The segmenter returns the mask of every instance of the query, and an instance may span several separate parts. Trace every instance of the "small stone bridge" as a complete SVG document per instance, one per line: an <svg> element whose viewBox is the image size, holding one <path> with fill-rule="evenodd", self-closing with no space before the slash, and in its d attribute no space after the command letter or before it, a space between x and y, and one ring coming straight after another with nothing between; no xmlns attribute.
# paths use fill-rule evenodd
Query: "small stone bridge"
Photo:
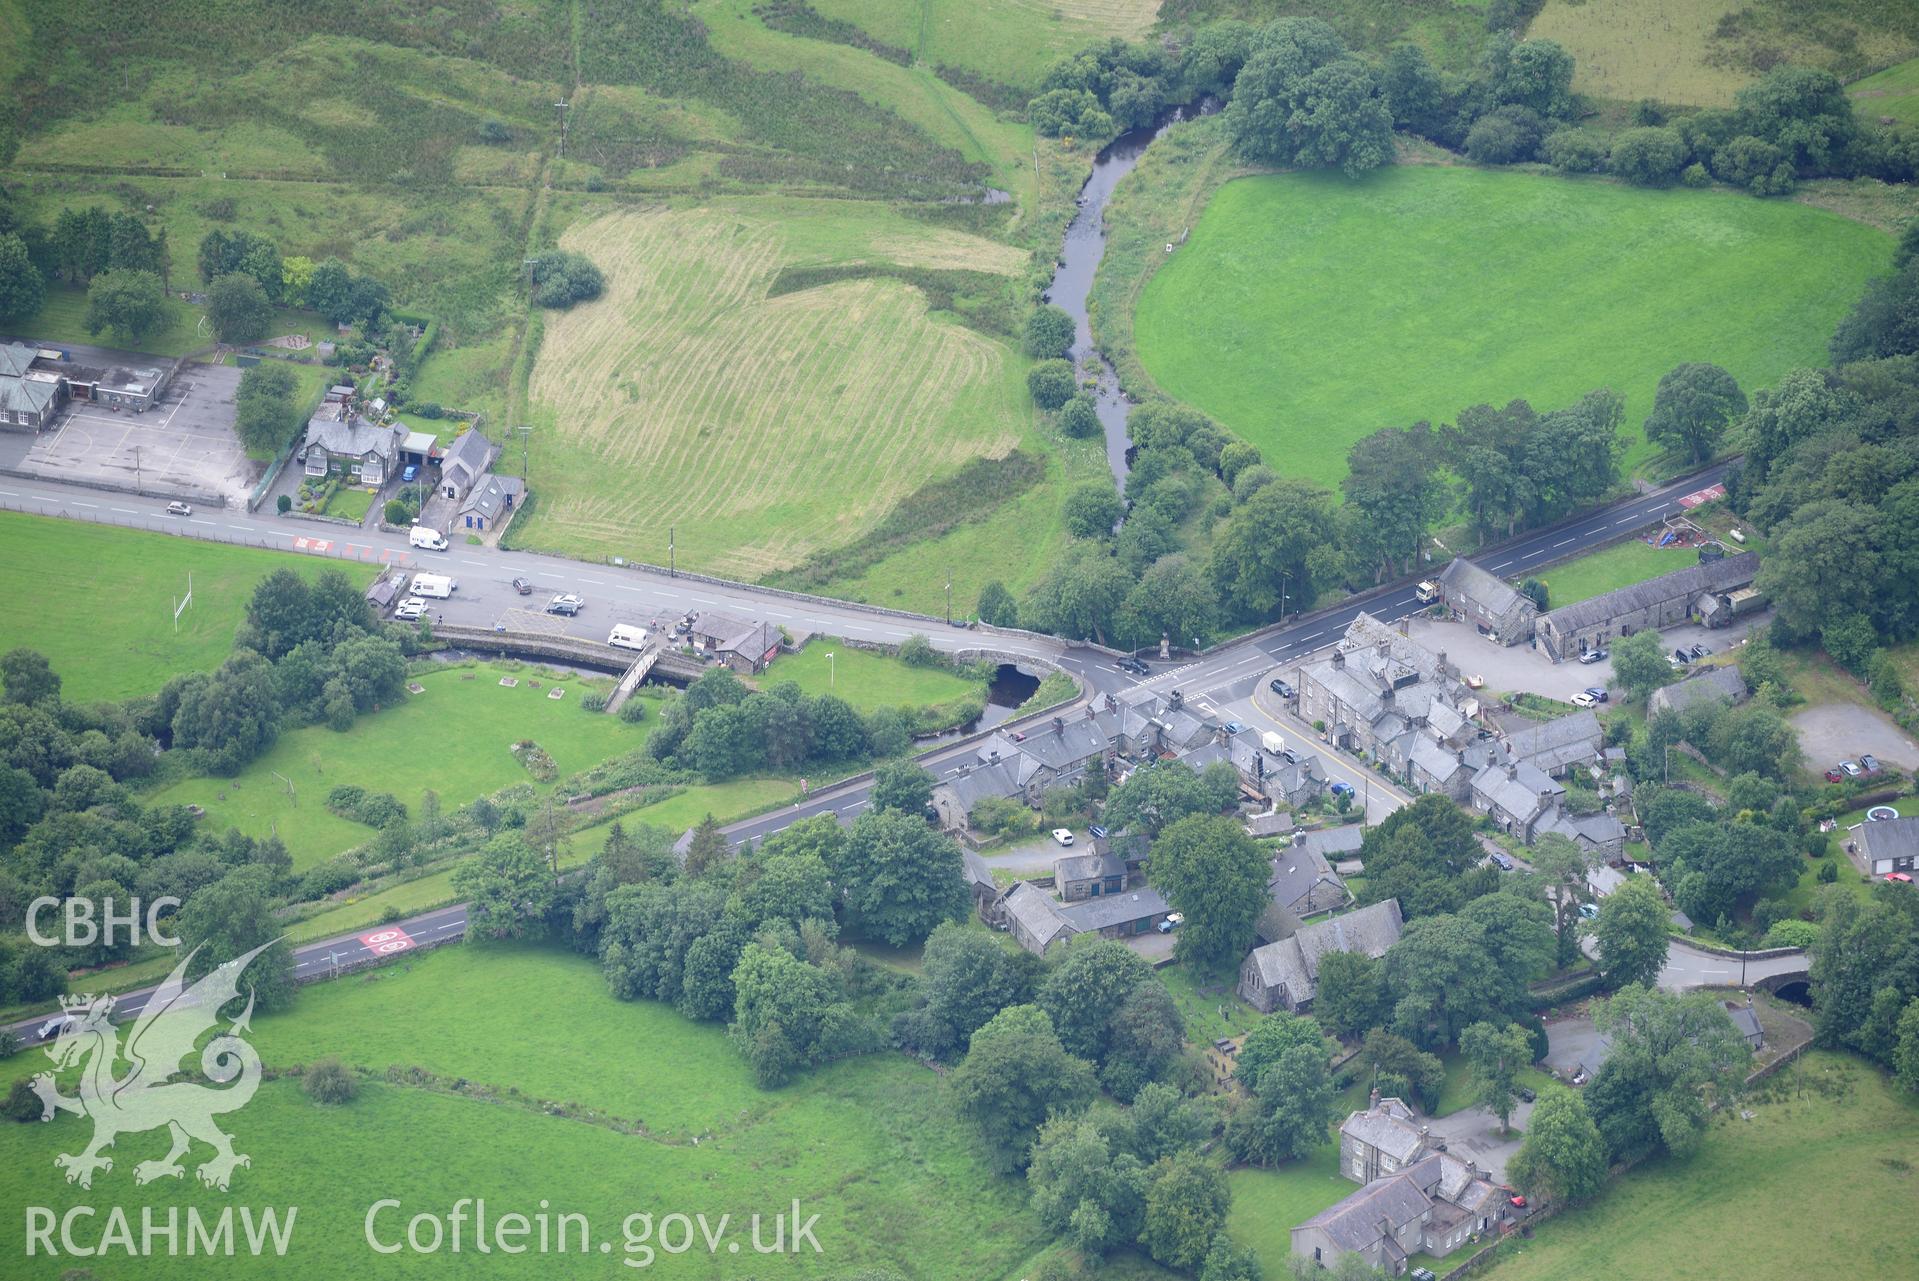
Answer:
<svg viewBox="0 0 1919 1281"><path fill-rule="evenodd" d="M653 647L635 656L634 652L572 635L512 631L454 625L436 625L432 631L436 640L460 648L525 658L553 660L619 674L622 678L615 694L622 703L646 675L684 685L698 678L706 668L698 661ZM609 700L608 711L617 710L617 703Z"/></svg>

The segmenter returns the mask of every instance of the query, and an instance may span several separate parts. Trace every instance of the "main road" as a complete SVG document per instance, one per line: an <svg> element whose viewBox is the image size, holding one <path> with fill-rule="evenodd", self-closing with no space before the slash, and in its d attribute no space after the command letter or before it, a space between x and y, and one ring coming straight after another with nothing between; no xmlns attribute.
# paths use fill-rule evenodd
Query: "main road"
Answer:
<svg viewBox="0 0 1919 1281"><path fill-rule="evenodd" d="M1253 695L1267 672L1334 643L1360 611L1391 622L1423 608L1409 583L1269 627L1182 662L1155 665L1143 679L1122 671L1103 648L987 626L959 630L934 619L674 574L652 567L597 565L529 552L456 544L445 553L417 551L401 535L321 524L269 514L211 510L175 518L151 500L40 481L0 476L0 508L163 532L207 541L268 547L405 570L429 569L456 577L459 590L433 612L456 624L554 632L599 640L615 622L652 626L691 612L720 611L770 621L798 631L887 645L921 633L944 650L986 650L1019 661L1060 668L1080 678L1090 694L1104 695L1142 684L1162 693L1178 687L1189 705L1245 704L1278 721ZM1668 485L1496 545L1477 557L1484 567L1507 578L1607 543L1686 508L1680 500L1721 481L1729 464L1721 463ZM301 978L314 977L372 959L398 940L366 941L369 936L397 929L411 946L464 931L464 909L457 907L301 948L295 955ZM862 778L815 793L802 803L728 825L734 844L763 837L799 819L827 813L848 822L868 805L870 784ZM1328 757L1330 767L1369 787L1375 802L1389 808L1403 798L1390 784L1350 762ZM919 758L938 777L950 777L974 750L965 743L936 747ZM565 591L587 601L584 614L567 620L539 612L546 596ZM120 1009L135 1011L146 999L146 991L123 995ZM40 1020L25 1020L13 1029L31 1042ZM521 597L511 585L516 577L530 581L535 593Z"/></svg>

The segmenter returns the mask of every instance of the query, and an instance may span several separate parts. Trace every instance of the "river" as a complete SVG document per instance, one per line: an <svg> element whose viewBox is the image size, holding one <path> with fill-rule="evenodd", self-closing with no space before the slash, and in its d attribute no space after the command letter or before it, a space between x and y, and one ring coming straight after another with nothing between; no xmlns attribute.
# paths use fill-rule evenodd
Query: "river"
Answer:
<svg viewBox="0 0 1919 1281"><path fill-rule="evenodd" d="M1104 210L1118 182L1135 167L1149 144L1171 127L1193 114L1210 114L1219 108L1216 100L1208 98L1196 108L1174 107L1158 123L1122 135L1096 154L1091 173L1080 192L1078 210L1067 229L1047 300L1073 317L1076 335L1070 355L1082 375L1090 369L1097 380L1096 409L1103 429L1109 466L1122 493L1129 468L1128 455L1131 445L1126 424L1131 406L1121 391L1115 369L1095 347L1088 317L1089 293L1105 249Z"/></svg>

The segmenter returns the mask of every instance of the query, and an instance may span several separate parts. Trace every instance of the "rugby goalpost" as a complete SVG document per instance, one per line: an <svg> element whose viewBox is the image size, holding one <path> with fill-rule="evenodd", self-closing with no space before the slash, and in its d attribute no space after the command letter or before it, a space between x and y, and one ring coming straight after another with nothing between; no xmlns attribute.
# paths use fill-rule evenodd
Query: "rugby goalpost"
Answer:
<svg viewBox="0 0 1919 1281"><path fill-rule="evenodd" d="M187 573L187 590L184 597L176 599L173 611L173 628L176 636L179 630L179 622L182 614L191 606L193 598L193 591L191 571Z"/></svg>

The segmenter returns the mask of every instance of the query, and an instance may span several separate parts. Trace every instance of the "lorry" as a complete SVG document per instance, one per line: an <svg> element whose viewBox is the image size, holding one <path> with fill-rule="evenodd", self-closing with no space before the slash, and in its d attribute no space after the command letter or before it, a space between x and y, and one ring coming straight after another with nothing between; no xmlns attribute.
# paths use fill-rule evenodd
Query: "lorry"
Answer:
<svg viewBox="0 0 1919 1281"><path fill-rule="evenodd" d="M1416 589L1416 596L1418 601L1423 604L1431 604L1439 600L1441 593L1440 585L1434 580L1428 580L1418 583Z"/></svg>
<svg viewBox="0 0 1919 1281"><path fill-rule="evenodd" d="M1262 746L1266 752L1277 756L1283 752L1285 745L1282 735L1273 731L1264 731L1261 736Z"/></svg>
<svg viewBox="0 0 1919 1281"><path fill-rule="evenodd" d="M449 544L443 533L428 527L415 525L409 531L409 542L411 547L439 551L447 551Z"/></svg>
<svg viewBox="0 0 1919 1281"><path fill-rule="evenodd" d="M421 573L414 576L410 585L410 590L413 595L424 598L447 599L458 589L457 581L447 576Z"/></svg>

